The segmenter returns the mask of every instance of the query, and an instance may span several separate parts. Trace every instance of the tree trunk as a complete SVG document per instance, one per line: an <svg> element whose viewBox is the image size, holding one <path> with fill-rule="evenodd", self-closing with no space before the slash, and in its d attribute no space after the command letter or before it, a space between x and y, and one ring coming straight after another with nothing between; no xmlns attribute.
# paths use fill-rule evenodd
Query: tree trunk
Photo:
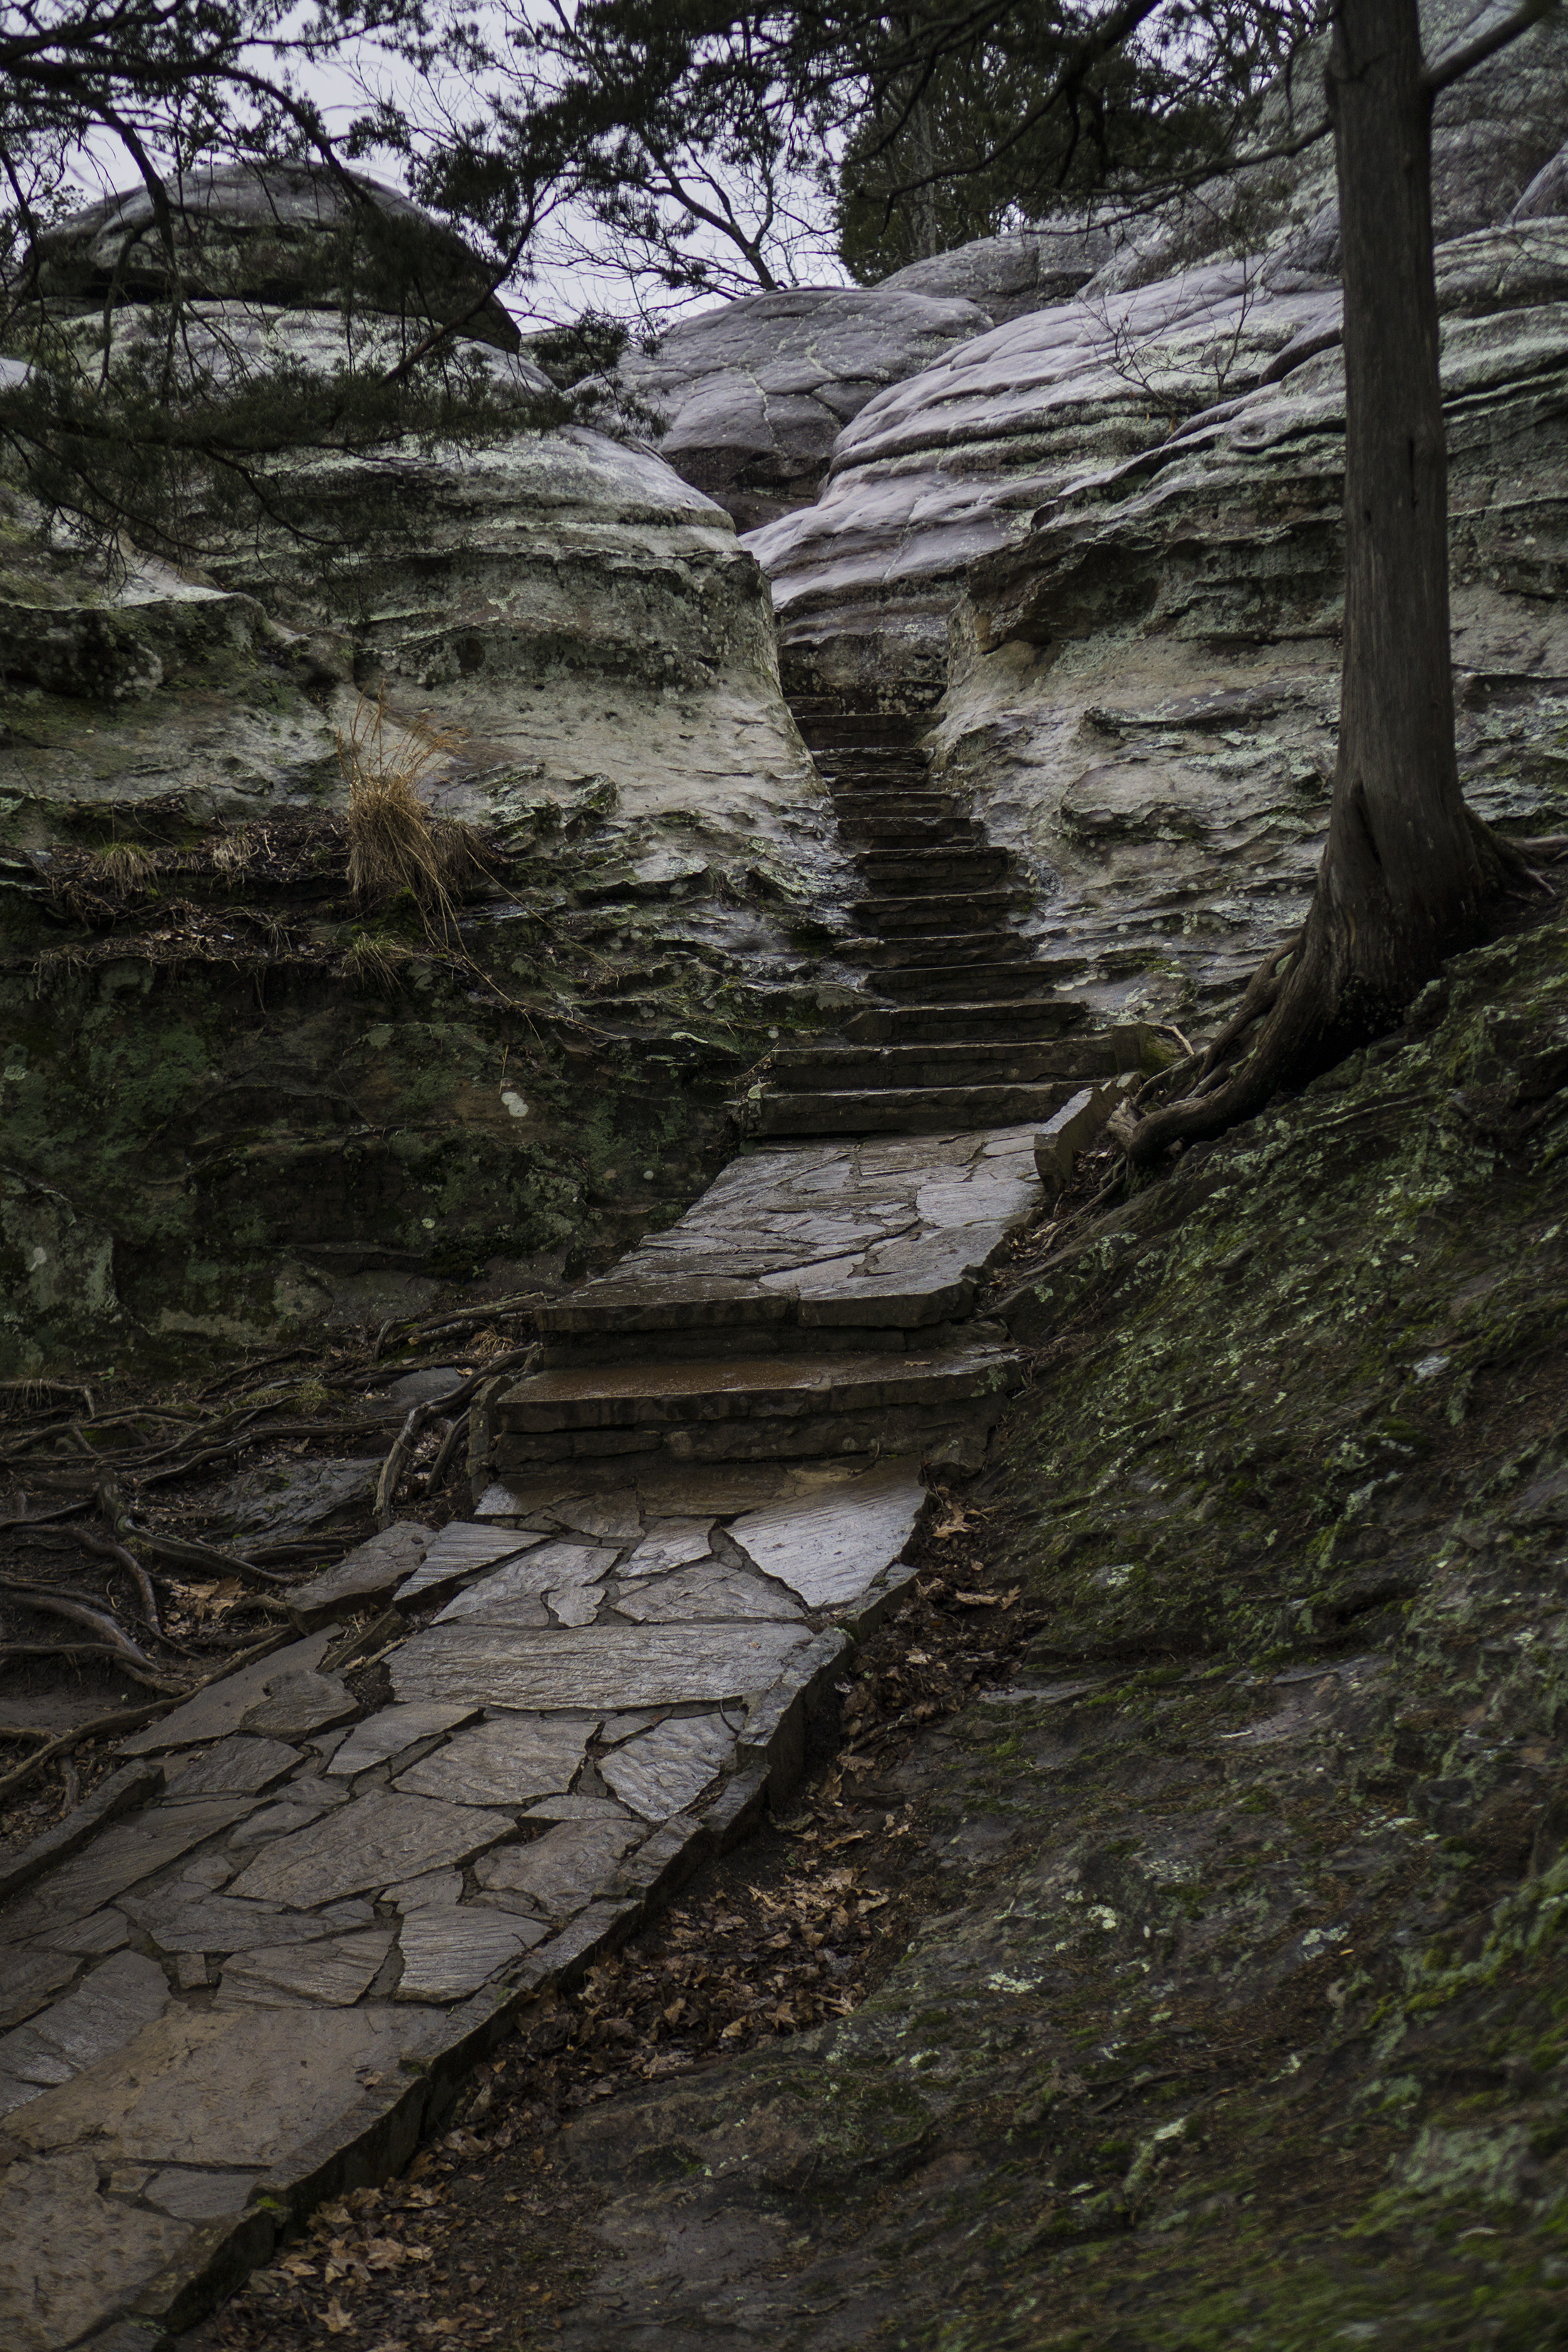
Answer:
<svg viewBox="0 0 1568 2352"><path fill-rule="evenodd" d="M1327 79L1341 202L1346 391L1345 583L1340 736L1328 838L1305 930L1257 1046L1227 1086L1142 1120L1128 1140L1131 1157L1146 1164L1179 1138L1215 1132L1258 1109L1280 1085L1300 1084L1394 1022L1444 959L1479 939L1489 902L1522 864L1466 809L1457 774L1449 627L1447 474L1430 207L1430 101L1423 89L1417 0L1338 0Z"/></svg>

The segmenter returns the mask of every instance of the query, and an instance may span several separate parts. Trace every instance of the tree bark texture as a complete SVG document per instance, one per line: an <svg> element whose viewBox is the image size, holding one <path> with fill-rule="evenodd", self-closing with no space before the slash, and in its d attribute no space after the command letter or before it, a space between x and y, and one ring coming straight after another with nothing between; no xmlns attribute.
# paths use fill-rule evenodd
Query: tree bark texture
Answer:
<svg viewBox="0 0 1568 2352"><path fill-rule="evenodd" d="M1216 1132L1258 1110L1280 1086L1302 1083L1394 1023L1443 960L1480 937L1489 903L1521 864L1466 807L1457 772L1450 643L1446 441L1441 400L1430 196L1430 100L1424 89L1417 0L1339 0L1327 77L1341 203L1346 390L1345 583L1340 733L1328 837L1304 932L1252 1054L1226 1083L1142 1121L1128 1139L1130 1157L1146 1165L1179 1139Z"/></svg>

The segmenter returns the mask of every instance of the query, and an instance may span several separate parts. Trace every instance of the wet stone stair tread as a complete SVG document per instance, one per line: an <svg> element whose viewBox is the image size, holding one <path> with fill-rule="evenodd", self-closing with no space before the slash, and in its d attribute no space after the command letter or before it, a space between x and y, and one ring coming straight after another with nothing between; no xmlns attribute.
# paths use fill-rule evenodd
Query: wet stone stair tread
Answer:
<svg viewBox="0 0 1568 2352"><path fill-rule="evenodd" d="M863 884L864 988L837 1037L783 1050L738 1112L745 1147L681 1220L542 1307L538 1361L474 1401L469 1515L441 1530L392 1529L299 1590L300 1638L169 1713L127 1742L148 1782L142 1808L44 1861L7 1915L0 1953L0 2343L16 2352L66 2352L208 2301L342 2165L384 2173L531 1992L569 1983L799 1776L808 1713L826 1706L849 1639L873 1627L914 1576L906 1561L932 1463L977 1461L1024 1364L1005 1329L974 1315L985 1273L1043 1203L1036 1137L1142 1057L1144 1035L1056 994L1013 922L1024 886L955 795L931 791L914 719L804 710ZM385 1700L361 1701L335 1660L333 1619L392 1605Z"/></svg>

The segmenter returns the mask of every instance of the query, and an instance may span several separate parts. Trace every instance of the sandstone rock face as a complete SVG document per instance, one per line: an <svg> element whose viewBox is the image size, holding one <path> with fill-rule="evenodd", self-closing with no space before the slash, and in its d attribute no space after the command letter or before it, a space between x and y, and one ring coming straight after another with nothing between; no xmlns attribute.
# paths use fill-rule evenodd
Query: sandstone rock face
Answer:
<svg viewBox="0 0 1568 2352"><path fill-rule="evenodd" d="M996 327L871 399L838 437L819 505L753 533L751 541L773 583L787 673L799 684L936 697L945 680L945 629L965 566L1026 532L1035 510L1078 481L1166 440L1173 425L1288 372L1329 326L1339 259L1331 143L1323 139L1268 182L1196 197L1163 212L1152 228L1135 225L1072 299ZM1447 242L1506 222L1518 204L1521 227L1564 202L1553 161L1563 145L1562 83L1568 58L1568 25L1547 23L1442 95L1435 124L1434 198L1437 236ZM1463 0L1444 0L1424 11L1429 53L1461 37L1477 13ZM964 284L963 254L917 266L942 283ZM1304 68L1295 83L1300 109L1317 107L1316 73ZM1245 217L1249 247L1237 247L1237 221Z"/></svg>
<svg viewBox="0 0 1568 2352"><path fill-rule="evenodd" d="M1046 222L1016 233L977 239L949 252L910 264L879 282L878 292L904 291L975 302L997 326L1023 313L1069 299L1109 262L1122 240L1111 222Z"/></svg>
<svg viewBox="0 0 1568 2352"><path fill-rule="evenodd" d="M363 173L339 174L303 162L195 168L168 184L174 222L173 256L157 226L151 194L142 184L68 215L39 233L33 259L38 289L54 306L66 309L163 299L178 284L187 298L241 298L297 308L370 310L460 323L466 336L511 352L520 349L521 334L500 302L489 292L482 263L466 244L395 191Z"/></svg>
<svg viewBox="0 0 1568 2352"><path fill-rule="evenodd" d="M1043 892L1036 926L1078 984L1107 1005L1183 1007L1226 992L1301 918L1321 845L1338 725L1344 378L1339 351L1327 341L1313 357L1198 416L1152 447L1068 485L1037 512L1027 536L978 563L954 625L955 665L937 737L945 772L984 780L987 826L1031 861ZM1456 239L1439 253L1444 376L1449 425L1454 634L1462 781L1479 814L1534 831L1557 831L1568 811L1568 222ZM1329 322L1312 297L1270 306L1296 315L1299 350L1325 338Z"/></svg>
<svg viewBox="0 0 1568 2352"><path fill-rule="evenodd" d="M807 289L754 296L684 321L666 335L654 355L624 360L619 374L633 394L667 420L660 442L661 453L683 478L722 503L743 529L752 529L816 497L837 435L878 393L924 368L991 325L995 313L974 300L890 285L869 289Z"/></svg>
<svg viewBox="0 0 1568 2352"><path fill-rule="evenodd" d="M1132 292L1085 296L1034 312L973 340L942 363L881 394L840 437L828 485L818 506L752 535L750 542L772 580L784 658L800 683L934 700L945 681L948 624L968 565L1024 533L1035 510L1080 479L1165 442L1173 425L1254 387L1325 334L1337 337L1338 297L1334 289L1270 295L1241 262L1222 261Z"/></svg>
<svg viewBox="0 0 1568 2352"><path fill-rule="evenodd" d="M343 530L333 563L281 535L214 550L205 577L140 561L119 583L92 579L16 501L1 612L7 651L0 753L0 850L11 887L0 906L0 1087L9 1146L0 1189L0 1357L26 1371L139 1327L157 1337L227 1342L331 1317L379 1320L431 1297L430 1260L556 1273L586 1218L677 1213L727 1146L726 1093L781 1018L809 1024L850 980L823 962L847 888L823 791L780 696L768 591L726 515L648 451L576 427L521 431L459 452L416 447L321 464L309 484L314 510ZM506 866L430 957L416 921L359 906L344 892L342 743L380 727L373 761L412 755L433 809L480 829ZM195 325L323 365L345 344L328 311L211 304ZM480 365L530 389L516 360L481 348ZM134 336L141 312L116 312L115 335ZM573 1054L548 1045L564 1018Z"/></svg>

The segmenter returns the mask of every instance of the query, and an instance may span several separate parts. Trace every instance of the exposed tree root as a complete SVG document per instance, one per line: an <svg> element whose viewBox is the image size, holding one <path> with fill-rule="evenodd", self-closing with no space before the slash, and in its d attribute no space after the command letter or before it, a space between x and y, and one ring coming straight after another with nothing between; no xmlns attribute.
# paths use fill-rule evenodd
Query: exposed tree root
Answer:
<svg viewBox="0 0 1568 2352"><path fill-rule="evenodd" d="M1174 1147L1215 1137L1258 1113L1282 1089L1301 1085L1396 1024L1423 984L1435 975L1442 955L1405 958L1391 908L1382 936L1359 935L1355 918L1334 908L1321 875L1303 929L1260 963L1235 1012L1207 1049L1189 1093L1140 1118L1123 1110L1110 1130L1134 1167L1152 1167ZM1522 844L1500 835L1467 809L1479 867L1478 910L1509 898L1558 896L1557 887L1530 862L1568 836ZM1485 926L1478 916L1470 936L1451 939L1443 955L1475 944ZM1244 1038L1261 1022L1250 1051L1237 1060Z"/></svg>

